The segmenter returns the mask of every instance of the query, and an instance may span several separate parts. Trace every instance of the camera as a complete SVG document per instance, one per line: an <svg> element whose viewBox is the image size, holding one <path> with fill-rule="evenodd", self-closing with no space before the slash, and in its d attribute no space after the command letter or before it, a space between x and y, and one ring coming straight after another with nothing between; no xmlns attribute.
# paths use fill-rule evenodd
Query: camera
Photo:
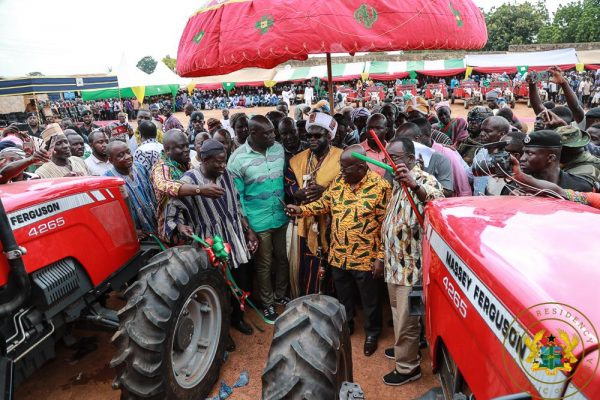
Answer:
<svg viewBox="0 0 600 400"><path fill-rule="evenodd" d="M506 142L497 142L495 143L484 145L483 153L476 154L473 162L472 169L474 176L489 176L504 177L508 174L511 174L512 170L510 162L510 153L503 149L506 145ZM491 151L498 149L498 151L492 152Z"/></svg>
<svg viewBox="0 0 600 400"><path fill-rule="evenodd" d="M528 74L530 75L531 79L532 82L535 83L543 81L547 81L549 79L549 75L548 71L529 71Z"/></svg>
<svg viewBox="0 0 600 400"><path fill-rule="evenodd" d="M494 154L489 154L485 162L493 173L496 175L503 175L506 173L511 174L510 155L507 151L503 150Z"/></svg>

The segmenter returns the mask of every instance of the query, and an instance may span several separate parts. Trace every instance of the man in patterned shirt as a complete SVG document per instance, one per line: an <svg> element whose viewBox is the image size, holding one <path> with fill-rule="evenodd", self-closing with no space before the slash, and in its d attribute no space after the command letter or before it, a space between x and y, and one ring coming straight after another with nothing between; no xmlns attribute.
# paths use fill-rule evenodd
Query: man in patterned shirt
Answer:
<svg viewBox="0 0 600 400"><path fill-rule="evenodd" d="M141 164L149 174L155 163L159 160L163 150L163 145L156 140L157 134L156 125L149 121L143 121L139 124L138 128L142 141L141 145L135 150L133 157L135 161Z"/></svg>
<svg viewBox="0 0 600 400"><path fill-rule="evenodd" d="M354 283L358 286L365 317L365 332L364 355L371 356L377 348L378 337L382 328L382 321L380 295L380 286L377 280L383 278L383 248L381 240L381 227L391 189L389 184L376 173L370 170L366 163L351 156L352 151L365 155L365 150L360 144L347 147L340 157L341 173L329 186L319 200L302 206L287 205L288 215L306 217L313 215L331 214L331 231L328 262L332 267L332 274L338 298L345 308L352 332L354 325L353 318L355 314L354 303Z"/></svg>
<svg viewBox="0 0 600 400"><path fill-rule="evenodd" d="M383 378L385 385L401 385L419 379L421 375L419 360L420 330L418 317L409 315L408 296L413 285L420 284L422 279L421 260L421 244L423 232L408 198L401 185L405 184L419 211L422 215L426 203L434 199L444 197L442 187L433 176L421 170L416 163L414 145L411 139L401 136L396 136L387 147L388 153L397 166L391 198L388 204L385 218L382 228L382 239L385 250L385 280L388 285L393 320L395 339L394 347L385 350L386 357L395 359L395 369Z"/></svg>

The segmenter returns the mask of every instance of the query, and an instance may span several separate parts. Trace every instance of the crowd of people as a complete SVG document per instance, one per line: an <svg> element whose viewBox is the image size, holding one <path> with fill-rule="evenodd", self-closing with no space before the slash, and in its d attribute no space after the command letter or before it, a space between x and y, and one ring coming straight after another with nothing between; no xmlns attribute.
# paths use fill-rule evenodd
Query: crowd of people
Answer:
<svg viewBox="0 0 600 400"><path fill-rule="evenodd" d="M537 84L526 78L537 119L531 131L506 107L499 107L498 96L487 96L487 105L473 108L466 119L454 117L447 101L432 105L420 96L408 97L400 106L389 100L372 109L347 106L334 113L325 101L297 106L292 118L288 102L278 102L277 109L264 115L222 112L223 119L207 119L190 98L182 107L191 120L185 127L168 107L154 106L136 113L137 125L134 129L123 110L117 112L118 121L102 128L94 124L95 111L85 109L81 127L65 119L42 128L35 114L29 115L27 132L13 125L4 130L0 144L1 182L88 175L122 177L131 213L140 241L152 233L171 245L190 242L192 233L205 238L219 235L232 246L231 266L236 283L261 305L264 318L272 321L278 317L276 305L285 305L294 297L321 292L336 296L345 307L351 332L355 330L358 301L362 305L365 356L375 354L383 327L382 308L388 296L395 342L383 352L396 363L383 380L387 385L401 385L420 378L421 323L408 312L409 292L422 281L421 226L418 220L428 202L441 198L476 195L536 195L542 193L598 207L600 167L600 108L583 109L586 101L557 67L550 69L551 82L562 90L566 104L540 100ZM254 334L240 309L234 307L232 327L248 335ZM380 142L397 168L393 172L355 157L355 153L387 164L387 158Z"/></svg>

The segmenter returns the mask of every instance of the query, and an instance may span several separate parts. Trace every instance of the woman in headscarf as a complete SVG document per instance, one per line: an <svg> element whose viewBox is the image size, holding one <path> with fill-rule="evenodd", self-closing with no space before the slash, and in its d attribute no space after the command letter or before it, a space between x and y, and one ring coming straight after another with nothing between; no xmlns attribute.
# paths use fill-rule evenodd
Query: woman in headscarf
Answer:
<svg viewBox="0 0 600 400"><path fill-rule="evenodd" d="M435 108L439 123L433 128L436 128L448 136L455 148L470 135L467 130L467 123L465 119L461 118L451 118L451 110L449 102L441 102L436 104Z"/></svg>

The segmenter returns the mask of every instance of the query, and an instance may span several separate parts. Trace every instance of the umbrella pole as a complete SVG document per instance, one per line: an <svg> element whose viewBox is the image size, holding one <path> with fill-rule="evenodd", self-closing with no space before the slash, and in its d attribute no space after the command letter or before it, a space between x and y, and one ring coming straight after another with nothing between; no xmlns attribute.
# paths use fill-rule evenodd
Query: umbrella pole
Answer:
<svg viewBox="0 0 600 400"><path fill-rule="evenodd" d="M335 112L334 107L334 95L333 91L332 74L331 55L332 54L328 53L326 55L327 59L327 63L328 85L328 94L330 106L331 114L332 116Z"/></svg>

